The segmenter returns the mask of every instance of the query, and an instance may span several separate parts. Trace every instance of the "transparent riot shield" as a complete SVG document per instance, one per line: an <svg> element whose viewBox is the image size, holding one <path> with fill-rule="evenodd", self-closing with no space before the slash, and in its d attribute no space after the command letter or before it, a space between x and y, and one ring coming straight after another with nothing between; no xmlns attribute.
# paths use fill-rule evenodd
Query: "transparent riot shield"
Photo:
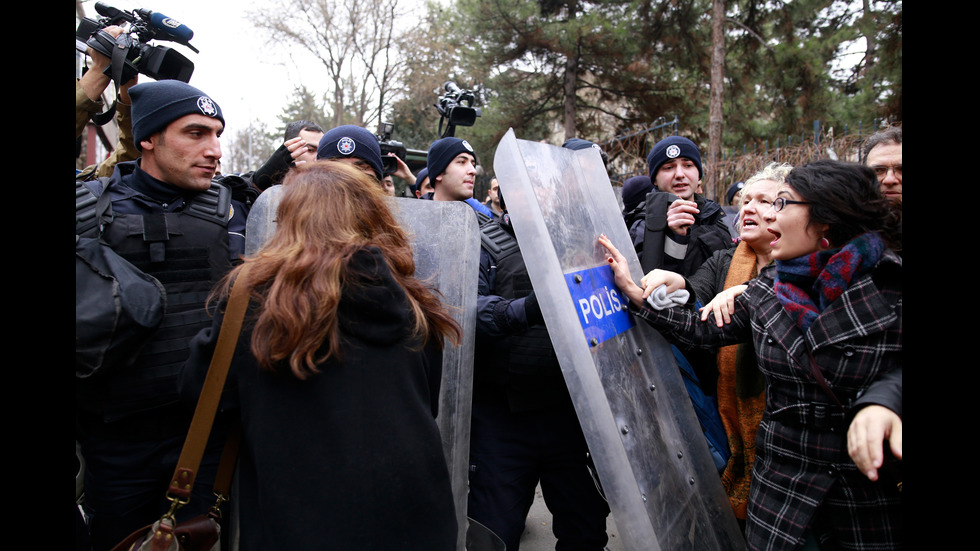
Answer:
<svg viewBox="0 0 980 551"><path fill-rule="evenodd" d="M460 201L443 202L394 197L392 204L400 225L410 234L416 266L416 276L440 291L444 302L462 328L463 338L460 345L455 347L448 343L443 353L443 373L437 422L442 435L444 451L449 466L460 532L457 542L457 551L464 551L466 540L470 425L478 275L481 240L476 216L471 207Z"/></svg>
<svg viewBox="0 0 980 551"><path fill-rule="evenodd" d="M636 324L627 309L627 299L616 290L603 247L596 240L604 232L628 259L634 280L643 276L599 153L590 148L578 151L517 139L511 129L497 147L494 166L524 259L603 488L625 548L637 551L743 549L745 544L711 458L703 434L668 344L656 331L644 323Z"/></svg>
<svg viewBox="0 0 980 551"><path fill-rule="evenodd" d="M471 207L461 202L439 202L395 197L390 203L399 223L410 236L416 267L416 277L427 282L441 293L442 300L462 328L463 338L459 347L447 342L443 354L442 380L437 421L442 437L444 452L450 472L459 528L457 551L465 550L467 527L467 502L470 423L480 237L476 216ZM275 218L282 191L282 185L269 187L261 194L249 213L246 238L246 254L251 255L261 249L275 231Z"/></svg>
<svg viewBox="0 0 980 551"><path fill-rule="evenodd" d="M246 232L245 255L249 256L255 254L269 239L276 230L276 214L283 189L282 185L274 185L263 191L256 200L249 212L246 224Z"/></svg>

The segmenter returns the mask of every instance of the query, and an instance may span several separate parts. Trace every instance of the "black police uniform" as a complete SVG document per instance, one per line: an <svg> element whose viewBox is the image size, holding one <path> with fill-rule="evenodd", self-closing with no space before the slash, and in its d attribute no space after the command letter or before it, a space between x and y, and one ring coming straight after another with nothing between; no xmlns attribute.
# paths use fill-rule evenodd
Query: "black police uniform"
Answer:
<svg viewBox="0 0 980 551"><path fill-rule="evenodd" d="M228 188L215 184L206 192L190 192L156 179L140 169L137 161L118 164L109 180L76 183L76 233L88 238L99 235L98 220L93 218L92 197L102 193L106 185L111 201L112 221L105 225L102 237L121 256L160 281L166 290L167 306L163 321L132 366L76 380L76 432L85 462L85 507L95 550L110 548L131 532L157 519L168 507L164 497L194 409L181 401L176 379L188 355L188 342L200 329L211 326L204 304L210 291L244 251L245 207L231 200ZM211 489L220 451L219 438L213 440L200 469L192 501L179 511L178 520L204 512L212 504Z"/></svg>
<svg viewBox="0 0 980 551"><path fill-rule="evenodd" d="M481 226L484 244L481 254L471 433L468 516L490 528L505 541L508 550L517 550L536 487L540 481L546 504L554 516L554 531L561 549L602 550L607 541L606 520L609 509L589 471L588 450L520 252L506 216Z"/></svg>

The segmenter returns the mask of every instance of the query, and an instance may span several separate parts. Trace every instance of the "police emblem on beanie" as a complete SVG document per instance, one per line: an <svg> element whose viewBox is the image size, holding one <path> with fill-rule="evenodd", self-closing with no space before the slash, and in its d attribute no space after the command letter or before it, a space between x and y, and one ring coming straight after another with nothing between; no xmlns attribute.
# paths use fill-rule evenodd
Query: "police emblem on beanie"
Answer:
<svg viewBox="0 0 980 551"><path fill-rule="evenodd" d="M197 100L197 104L202 113L207 116L214 117L217 112L216 106L211 98L206 96L202 96Z"/></svg>
<svg viewBox="0 0 980 551"><path fill-rule="evenodd" d="M462 146L466 148L470 153L474 152L474 150L472 146L465 140L461 140L461 142Z"/></svg>
<svg viewBox="0 0 980 551"><path fill-rule="evenodd" d="M677 158L680 154L680 148L676 145L671 145L666 149L665 153L668 158Z"/></svg>
<svg viewBox="0 0 980 551"><path fill-rule="evenodd" d="M338 142L337 148L340 153L344 155L349 155L353 153L356 147L354 140L349 137L342 137Z"/></svg>

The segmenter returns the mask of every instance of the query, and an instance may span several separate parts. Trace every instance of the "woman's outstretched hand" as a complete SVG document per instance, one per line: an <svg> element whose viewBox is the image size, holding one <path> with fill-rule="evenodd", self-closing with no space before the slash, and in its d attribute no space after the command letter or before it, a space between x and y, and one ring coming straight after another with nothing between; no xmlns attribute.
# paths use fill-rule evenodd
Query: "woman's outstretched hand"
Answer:
<svg viewBox="0 0 980 551"><path fill-rule="evenodd" d="M643 290L632 280L627 262L625 258L620 252L611 242L608 237L603 234L599 236L598 241L607 251L608 256L607 259L612 269L617 287L636 305L641 305L644 299Z"/></svg>
<svg viewBox="0 0 980 551"><path fill-rule="evenodd" d="M608 260L613 271L617 287L636 305L642 305L646 298L657 288L662 285L666 286L667 293L686 288L683 276L673 272L657 269L650 272L641 279L639 286L632 280L627 262L625 258L603 233L598 239L599 243L605 247L608 253Z"/></svg>

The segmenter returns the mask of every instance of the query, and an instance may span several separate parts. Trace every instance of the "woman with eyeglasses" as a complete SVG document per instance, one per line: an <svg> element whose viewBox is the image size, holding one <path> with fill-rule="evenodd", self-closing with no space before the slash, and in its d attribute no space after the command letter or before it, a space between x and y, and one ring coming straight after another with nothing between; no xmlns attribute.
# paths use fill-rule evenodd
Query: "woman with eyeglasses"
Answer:
<svg viewBox="0 0 980 551"><path fill-rule="evenodd" d="M671 338L692 346L719 346L751 341L766 384L766 406L758 433L747 515L746 536L750 549L902 549L901 436L902 299L901 270L901 211L881 195L874 171L862 165L825 160L792 169L763 218L768 224L773 262L733 300L727 323L716 323L711 310L705 323L695 311L681 307L654 311L644 301L656 288L665 285L668 293L679 290L678 282L651 271L637 286L631 279L626 261L604 235L598 239L607 249L618 287L629 297L631 310Z"/></svg>

